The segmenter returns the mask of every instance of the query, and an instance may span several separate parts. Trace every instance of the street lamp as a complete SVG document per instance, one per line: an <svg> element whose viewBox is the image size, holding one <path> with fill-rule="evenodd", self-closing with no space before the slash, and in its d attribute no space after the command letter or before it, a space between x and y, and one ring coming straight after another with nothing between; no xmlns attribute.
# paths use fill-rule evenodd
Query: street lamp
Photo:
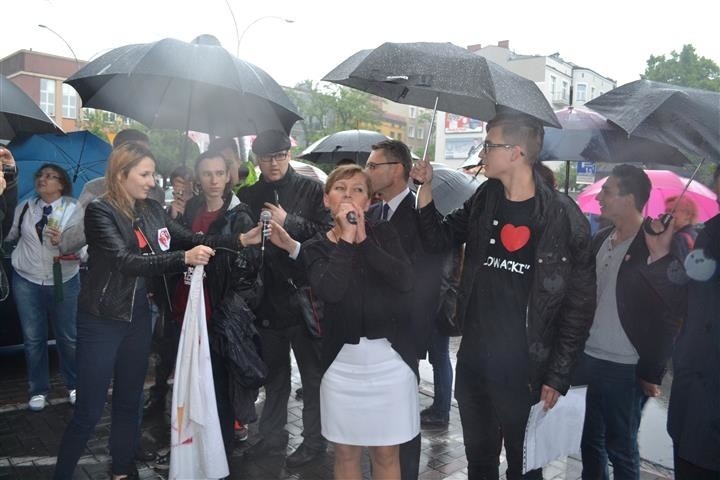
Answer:
<svg viewBox="0 0 720 480"><path fill-rule="evenodd" d="M267 16L263 16L256 19L247 25L240 35L238 39L237 44L236 56L239 56L239 51L241 42L245 35L248 30L255 24L263 20L270 19L275 19L283 21L286 23L294 23L294 20L289 19L279 16L269 15Z"/></svg>
<svg viewBox="0 0 720 480"><path fill-rule="evenodd" d="M38 24L38 27L45 29L49 31L55 35L64 42L72 54L74 58L76 65L76 67L79 71L79 62L77 57L74 51L68 42L58 33L51 28L47 26L42 24Z"/></svg>

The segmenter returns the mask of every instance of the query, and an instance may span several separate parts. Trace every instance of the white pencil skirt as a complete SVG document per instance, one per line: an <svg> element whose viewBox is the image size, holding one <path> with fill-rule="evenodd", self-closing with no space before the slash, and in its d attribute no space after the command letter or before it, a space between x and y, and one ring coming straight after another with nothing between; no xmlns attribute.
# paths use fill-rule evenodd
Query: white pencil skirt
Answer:
<svg viewBox="0 0 720 480"><path fill-rule="evenodd" d="M329 441L342 444L364 446L385 446L401 444L417 436L420 428L418 389L416 376L386 339L369 339L362 337L358 345L345 344L323 377L320 389L322 434Z"/></svg>

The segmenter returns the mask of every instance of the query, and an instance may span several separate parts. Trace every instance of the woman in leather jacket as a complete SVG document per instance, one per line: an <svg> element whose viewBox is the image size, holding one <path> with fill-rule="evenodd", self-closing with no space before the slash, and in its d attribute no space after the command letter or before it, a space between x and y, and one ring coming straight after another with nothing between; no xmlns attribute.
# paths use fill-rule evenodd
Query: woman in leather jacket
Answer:
<svg viewBox="0 0 720 480"><path fill-rule="evenodd" d="M112 479L138 478L133 459L138 437L138 421L139 407L150 348L151 333L150 294L155 301L168 302L168 294L163 275L183 272L188 265L207 265L217 246L238 250L246 244L250 234L210 236L192 233L168 217L160 204L146 197L154 184L155 160L150 150L140 144L129 142L111 152L106 173L107 193L88 205L84 219L89 258L87 274L80 291L77 326L77 400L75 412L64 434L59 450L54 479L69 479L103 410L109 385L113 380L111 439ZM255 228L255 243L259 242L260 228Z"/></svg>

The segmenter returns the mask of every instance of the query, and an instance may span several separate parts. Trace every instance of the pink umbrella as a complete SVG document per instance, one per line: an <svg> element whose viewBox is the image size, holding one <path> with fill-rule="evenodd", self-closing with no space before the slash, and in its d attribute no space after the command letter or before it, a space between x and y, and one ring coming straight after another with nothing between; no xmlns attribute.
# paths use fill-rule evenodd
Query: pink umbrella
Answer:
<svg viewBox="0 0 720 480"><path fill-rule="evenodd" d="M651 181L652 187L649 200L644 213L654 218L665 211L665 199L675 196L680 195L688 179L667 170L645 170ZM693 200L698 209L698 221L702 222L716 215L719 209L715 194L710 189L698 182L693 180L684 196ZM584 213L600 214L600 207L595 197L600 191L607 178L603 179L585 188L578 196L576 200Z"/></svg>

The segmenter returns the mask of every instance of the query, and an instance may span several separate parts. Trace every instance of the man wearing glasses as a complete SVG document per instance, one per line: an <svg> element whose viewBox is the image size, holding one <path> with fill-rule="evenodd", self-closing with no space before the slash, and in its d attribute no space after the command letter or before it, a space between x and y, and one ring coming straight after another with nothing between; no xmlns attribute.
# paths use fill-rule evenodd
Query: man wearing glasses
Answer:
<svg viewBox="0 0 720 480"><path fill-rule="evenodd" d="M480 154L488 179L461 208L444 217L437 212L432 201L432 168L425 162L417 162L410 175L423 184L418 193L418 205L423 242L429 251L442 251L466 242L465 259L458 298L457 319L463 327L463 336L458 356L455 394L459 406L470 479L497 479L499 475L499 454L504 439L507 458L507 479L542 479L540 468L522 475L524 434L530 406L541 400L546 410L552 408L561 394L568 391L572 369L583 349L592 320L595 304L595 278L589 224L573 200L549 187L535 172L534 165L542 146L543 127L532 118L521 114L501 113L488 123L486 140Z"/></svg>
<svg viewBox="0 0 720 480"><path fill-rule="evenodd" d="M326 443L321 434L319 390L321 376L320 347L319 340L311 337L305 325L298 307L290 302L296 286L307 285L306 275L297 262L270 242L266 242L264 256L264 287L263 298L256 312L258 329L262 340L263 357L270 371L265 386L266 398L259 425L260 440L246 450L245 455L256 457L285 454L288 440L287 421L287 406L291 388L290 348L294 351L303 384L303 443L286 460L287 467L298 467L323 455L326 449ZM329 211L323 205L323 184L298 174L289 165L291 144L288 135L283 132L271 130L260 133L251 146L261 172L259 181L238 191L237 197L249 206L258 220L262 211L267 209L272 215L272 220L278 223L298 242L303 242L316 234L330 229L332 221Z"/></svg>

